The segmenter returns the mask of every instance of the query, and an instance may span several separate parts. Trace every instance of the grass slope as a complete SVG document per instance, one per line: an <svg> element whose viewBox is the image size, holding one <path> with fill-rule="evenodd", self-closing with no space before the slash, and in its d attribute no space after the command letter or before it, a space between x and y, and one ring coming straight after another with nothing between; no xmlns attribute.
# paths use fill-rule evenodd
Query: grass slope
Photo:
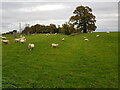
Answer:
<svg viewBox="0 0 120 90"><path fill-rule="evenodd" d="M56 35L50 35L49 37L45 37L45 35L41 34L37 34L33 36L26 36L27 40L26 44L15 43L12 36L5 36L10 40L10 44L9 45L3 44L2 49L3 58L2 59L3 65L2 63L3 75L3 88L12 88L10 87L17 88L114 88L118 87L118 33L113 32L113 33L108 34L104 33L95 33L81 34L76 36ZM29 51L27 47L29 42L30 43L34 43L35 44L35 48L33 51ZM56 48L51 48L51 43L58 43L60 47ZM88 37L89 41L87 42L83 40L83 36ZM102 36L100 38L96 38L94 37L98 34ZM64 36L65 40L66 41L61 41L61 40Z"/></svg>

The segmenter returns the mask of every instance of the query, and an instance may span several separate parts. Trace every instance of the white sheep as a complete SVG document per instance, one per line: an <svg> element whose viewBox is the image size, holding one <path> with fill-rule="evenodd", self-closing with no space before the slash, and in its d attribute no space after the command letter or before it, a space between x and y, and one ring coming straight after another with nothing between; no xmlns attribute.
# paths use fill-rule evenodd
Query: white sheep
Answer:
<svg viewBox="0 0 120 90"><path fill-rule="evenodd" d="M108 34L111 32L106 32Z"/></svg>
<svg viewBox="0 0 120 90"><path fill-rule="evenodd" d="M18 39L14 39L15 42L19 42L20 41L19 37Z"/></svg>
<svg viewBox="0 0 120 90"><path fill-rule="evenodd" d="M22 44L26 42L26 39L20 39L20 41Z"/></svg>
<svg viewBox="0 0 120 90"><path fill-rule="evenodd" d="M57 35L57 33L53 34L56 35Z"/></svg>
<svg viewBox="0 0 120 90"><path fill-rule="evenodd" d="M34 50L32 49L36 46L33 44L28 44L28 48L31 50Z"/></svg>
<svg viewBox="0 0 120 90"><path fill-rule="evenodd" d="M58 47L59 44L56 44L52 43L52 47L54 48Z"/></svg>
<svg viewBox="0 0 120 90"><path fill-rule="evenodd" d="M86 38L83 40L88 41L90 41Z"/></svg>
<svg viewBox="0 0 120 90"><path fill-rule="evenodd" d="M1 37L2 39L6 39L6 37Z"/></svg>
<svg viewBox="0 0 120 90"><path fill-rule="evenodd" d="M9 44L9 40L2 40L3 43L8 44Z"/></svg>
<svg viewBox="0 0 120 90"><path fill-rule="evenodd" d="M62 38L62 42L63 41L66 39Z"/></svg>
<svg viewBox="0 0 120 90"><path fill-rule="evenodd" d="M100 36L101 35L96 35L96 38L99 38Z"/></svg>
<svg viewBox="0 0 120 90"><path fill-rule="evenodd" d="M44 35L47 37L48 37L49 34Z"/></svg>

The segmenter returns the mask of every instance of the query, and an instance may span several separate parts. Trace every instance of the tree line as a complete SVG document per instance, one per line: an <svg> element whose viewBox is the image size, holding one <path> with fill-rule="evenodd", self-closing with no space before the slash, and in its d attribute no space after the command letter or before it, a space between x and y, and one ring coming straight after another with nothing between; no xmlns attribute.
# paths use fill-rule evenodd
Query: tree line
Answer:
<svg viewBox="0 0 120 90"><path fill-rule="evenodd" d="M76 8L73 13L74 15L69 18L69 21L63 24L62 24L61 28L59 25L58 28L55 24L45 25L47 26L38 24L31 26L26 26L22 32L22 34L27 34L42 33L61 33L66 35L70 35L72 33L78 33L78 32L82 33L86 33L91 32L96 30L97 26L95 25L96 21L96 19L95 15L92 14L92 9L90 7L86 6L80 6L76 7Z"/></svg>
<svg viewBox="0 0 120 90"><path fill-rule="evenodd" d="M51 24L46 26L44 25L37 24L35 25L34 25L30 27L29 26L25 27L25 28L22 32L22 33L27 34L41 33L59 33L59 28L57 28L55 24Z"/></svg>

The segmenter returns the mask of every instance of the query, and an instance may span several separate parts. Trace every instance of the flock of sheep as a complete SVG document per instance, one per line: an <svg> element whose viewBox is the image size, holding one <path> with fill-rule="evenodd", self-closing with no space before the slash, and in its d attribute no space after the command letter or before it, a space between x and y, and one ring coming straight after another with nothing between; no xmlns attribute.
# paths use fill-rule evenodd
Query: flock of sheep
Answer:
<svg viewBox="0 0 120 90"><path fill-rule="evenodd" d="M21 34L20 38L13 39L15 40L13 41L17 43L18 42L22 43L22 44L26 42L26 40L25 36L22 36ZM1 36L0 37L2 40L1 41L5 44L9 44L10 41L6 39L8 38ZM29 42L28 47L30 50L34 50L32 49L36 46L32 43L31 45ZM58 47L59 44L52 43L51 45L53 48ZM47 34L44 36L49 37L47 36L51 34ZM62 42L63 41L66 39L62 38Z"/></svg>
<svg viewBox="0 0 120 90"><path fill-rule="evenodd" d="M22 36L21 34L20 38L13 39L15 40L13 41L17 43L18 42L22 43L22 44L26 42L26 40L25 36ZM2 42L6 44L9 44L9 40L6 39L8 38L1 36L0 37ZM33 50L35 46L32 42L32 44L29 43L28 45L28 49L31 50ZM51 46L54 48L58 47L59 44L52 43ZM90 41L89 40L87 37L84 37L85 42L86 41ZM99 38L100 36L101 35L96 35L96 38ZM45 36L47 37L51 34L47 34ZM66 39L64 38L60 39L63 41ZM111 32L106 32L108 34ZM55 35L56 35L56 34L55 33Z"/></svg>
<svg viewBox="0 0 120 90"><path fill-rule="evenodd" d="M85 42L86 41L88 41L90 40L86 37L84 37ZM100 36L101 35L96 35L96 38L99 38ZM108 34L111 32L106 32Z"/></svg>

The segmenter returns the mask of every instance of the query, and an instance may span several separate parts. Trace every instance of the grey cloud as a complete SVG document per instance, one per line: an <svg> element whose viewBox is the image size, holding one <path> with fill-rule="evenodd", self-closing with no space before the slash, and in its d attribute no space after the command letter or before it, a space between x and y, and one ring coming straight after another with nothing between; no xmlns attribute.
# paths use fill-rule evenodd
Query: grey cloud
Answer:
<svg viewBox="0 0 120 90"><path fill-rule="evenodd" d="M54 23L58 25L59 23L60 25L66 22L73 14L74 9L78 6L81 5L90 6L93 10L94 15L96 16L97 21L98 31L99 29L103 29L105 30L109 28L109 29L113 30L117 29L117 18L118 6L117 2L108 2L110 3L102 2L69 2L37 2L6 2L2 3L2 20L3 31L7 31L13 29L18 29L20 21L23 25L24 28L25 23L29 23L29 24L33 25L37 23L43 24L47 24ZM40 5L62 5L65 7L63 8L58 10L48 11L39 11L29 12L19 11L22 9L34 7L38 6L42 6ZM113 23L114 21L114 25Z"/></svg>

